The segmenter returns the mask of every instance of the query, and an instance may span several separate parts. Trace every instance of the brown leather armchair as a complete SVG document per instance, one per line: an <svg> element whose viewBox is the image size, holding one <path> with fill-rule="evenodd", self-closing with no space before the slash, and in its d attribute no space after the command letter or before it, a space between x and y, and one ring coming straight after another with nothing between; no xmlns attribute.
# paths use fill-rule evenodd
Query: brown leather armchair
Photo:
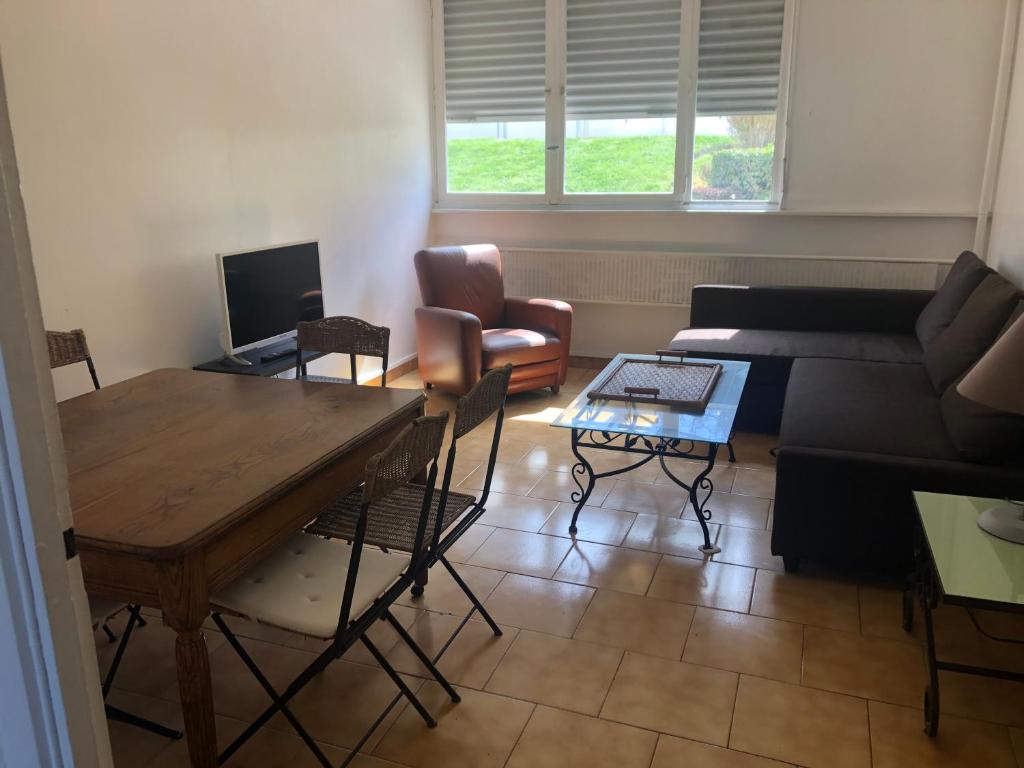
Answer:
<svg viewBox="0 0 1024 768"><path fill-rule="evenodd" d="M423 249L415 255L415 264L424 306L416 309L419 372L424 383L461 396L468 392L484 372L511 363L512 367L509 393L549 387L556 393L566 380L571 333L572 307L564 301L505 297L500 254L494 244Z"/></svg>

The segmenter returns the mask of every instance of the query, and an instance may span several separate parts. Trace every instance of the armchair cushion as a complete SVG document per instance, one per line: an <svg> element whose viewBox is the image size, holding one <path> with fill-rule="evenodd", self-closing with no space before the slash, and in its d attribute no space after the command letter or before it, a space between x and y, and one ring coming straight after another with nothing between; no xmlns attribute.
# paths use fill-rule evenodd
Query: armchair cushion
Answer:
<svg viewBox="0 0 1024 768"><path fill-rule="evenodd" d="M496 328L482 330L482 362L484 370L499 368L507 364L518 366L554 360L558 360L561 354L561 343L558 337L544 332L518 328Z"/></svg>

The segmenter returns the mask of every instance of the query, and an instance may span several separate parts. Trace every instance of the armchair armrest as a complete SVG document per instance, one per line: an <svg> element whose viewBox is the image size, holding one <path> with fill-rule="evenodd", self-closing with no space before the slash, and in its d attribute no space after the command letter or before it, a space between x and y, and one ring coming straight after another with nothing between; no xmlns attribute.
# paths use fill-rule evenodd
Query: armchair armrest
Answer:
<svg viewBox="0 0 1024 768"><path fill-rule="evenodd" d="M561 343L561 365L559 377L559 384L565 383L567 374L571 340L572 317L573 313L571 305L564 301L547 299L514 297L506 297L505 302L505 323L507 327L539 331L556 336Z"/></svg>
<svg viewBox="0 0 1024 768"><path fill-rule="evenodd" d="M933 291L918 290L772 286L699 285L693 288L691 302L691 327L834 332L865 332L913 334L917 317L933 295Z"/></svg>
<svg viewBox="0 0 1024 768"><path fill-rule="evenodd" d="M420 307L415 310L418 346L418 366L423 381L460 396L468 392L480 378L482 365L482 327L479 317L468 312L437 307Z"/></svg>
<svg viewBox="0 0 1024 768"><path fill-rule="evenodd" d="M532 298L510 297L505 299L505 323L507 327L541 331L557 336L560 340L571 335L572 307L566 301Z"/></svg>

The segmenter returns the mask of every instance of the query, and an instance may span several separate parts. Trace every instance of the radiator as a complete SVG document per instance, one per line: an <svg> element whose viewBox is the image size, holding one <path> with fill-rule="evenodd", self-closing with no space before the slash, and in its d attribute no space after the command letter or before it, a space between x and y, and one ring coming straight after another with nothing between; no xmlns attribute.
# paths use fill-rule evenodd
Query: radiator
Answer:
<svg viewBox="0 0 1024 768"><path fill-rule="evenodd" d="M526 249L509 247L501 249L507 294L512 295L562 298L569 301L681 306L689 306L692 287L701 284L781 285L807 285L837 287L935 289L948 270L950 261L904 261L825 257L659 252L630 252Z"/></svg>

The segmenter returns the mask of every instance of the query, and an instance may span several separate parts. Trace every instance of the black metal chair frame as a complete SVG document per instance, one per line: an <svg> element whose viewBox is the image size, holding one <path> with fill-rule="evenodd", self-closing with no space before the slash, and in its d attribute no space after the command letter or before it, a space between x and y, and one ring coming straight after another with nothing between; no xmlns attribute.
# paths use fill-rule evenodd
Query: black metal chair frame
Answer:
<svg viewBox="0 0 1024 768"><path fill-rule="evenodd" d="M131 636L135 627L145 627L146 623L140 612L140 605L125 605L129 618L120 638L110 629L107 620L111 617L105 616L99 626L111 643L119 642L113 659L101 687L107 719L129 724L170 739L181 739L183 733L105 703ZM80 329L65 332L46 331L50 369L85 362L95 390L101 389L95 367L89 351L84 331Z"/></svg>
<svg viewBox="0 0 1024 768"><path fill-rule="evenodd" d="M470 527L484 514L496 460L504 417L504 404L511 372L511 364L487 373L476 386L487 386L483 383L488 376L505 375L504 391L498 408L484 485L480 497L463 515L447 535L441 538L441 527L454 467L457 440L474 429L495 411L490 412L460 434L459 425L459 410L473 396L473 390L459 400L456 410L456 418L441 489L432 542L424 555L422 568L427 569L440 561L471 602L473 606L432 659L433 664L437 664L476 612L480 614L491 628L495 636L501 636L503 632L447 558L445 554ZM401 695L395 696L353 748L351 753L339 768L345 768L386 718L401 699ZM417 582L411 589L413 595L423 594L423 586Z"/></svg>
<svg viewBox="0 0 1024 768"><path fill-rule="evenodd" d="M422 567L423 555L414 554L422 551L437 474L437 463L440 447L440 440L429 462L428 477L417 532L417 546L408 566L399 579L362 614L350 622L350 615L367 525L368 511L373 499L365 491L352 548L336 634L326 649L281 692L277 691L263 674L219 612L212 613L213 621L273 702L217 758L222 765L276 713L280 712L325 768L332 768L332 764L287 705L304 687L333 661L340 658L359 640L364 645L429 727L436 727L437 723L366 633L376 620L387 621L454 702L460 702L460 696L392 613L390 607L414 581L414 576ZM396 438L391 447L398 444L417 423L449 419L446 412L439 416L419 418ZM367 468L367 485L372 484L372 476L386 451L371 458ZM358 755L372 729L359 743L341 765L345 766ZM425 467L415 467L414 472L419 473Z"/></svg>
<svg viewBox="0 0 1024 768"><path fill-rule="evenodd" d="M381 386L386 388L390 329L384 326L375 326L361 319L348 316L331 316L320 320L300 322L297 327L295 375L297 379L308 376L307 365L302 358L304 341L307 348L317 352L347 354L350 358L351 384L357 384L356 368L357 356L380 357L382 361Z"/></svg>
<svg viewBox="0 0 1024 768"><path fill-rule="evenodd" d="M459 399L456 409L456 419L449 447L432 541L428 550L425 567L429 568L438 562L442 564L474 606L453 633L454 639L475 613L479 613L491 628L495 636L501 636L503 632L448 559L445 554L471 526L485 513L497 457L504 418L504 405L511 373L511 365L488 372L467 395ZM471 402L477 389L488 386L491 379L504 376L503 392L496 413L496 421L491 443L483 487L478 498L446 535L442 536L443 513L451 486L459 438L471 432L493 414L495 410L490 411L463 429L460 420L461 413ZM424 586L417 583L411 591L414 596L422 595Z"/></svg>
<svg viewBox="0 0 1024 768"><path fill-rule="evenodd" d="M139 605L129 605L125 608L129 614L128 621L121 635L120 640L110 667L102 683L102 694L105 704L105 712L108 719L132 725L143 729L163 737L175 740L182 738L182 732L130 713L105 702L111 688L128 643L135 627L145 627L146 623L141 614ZM117 638L104 621L101 627L111 642L115 642Z"/></svg>

